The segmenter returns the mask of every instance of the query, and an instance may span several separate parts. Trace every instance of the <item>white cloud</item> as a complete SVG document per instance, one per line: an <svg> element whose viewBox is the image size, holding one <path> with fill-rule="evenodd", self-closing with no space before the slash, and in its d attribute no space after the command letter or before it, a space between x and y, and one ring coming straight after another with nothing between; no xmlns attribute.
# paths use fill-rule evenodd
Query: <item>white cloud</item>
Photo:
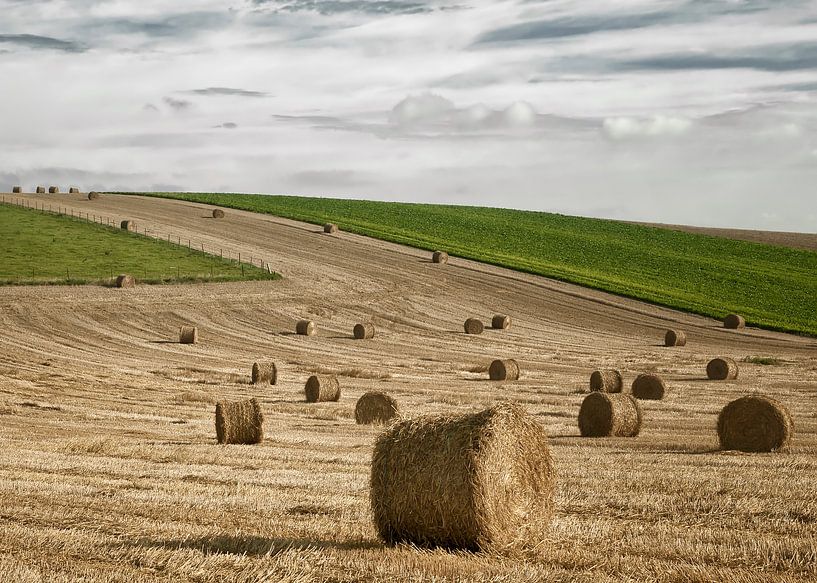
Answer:
<svg viewBox="0 0 817 583"><path fill-rule="evenodd" d="M681 117L659 116L643 119L628 117L617 117L605 119L603 125L605 132L614 139L624 139L638 137L678 136L684 134L691 128L692 124L690 120Z"/></svg>

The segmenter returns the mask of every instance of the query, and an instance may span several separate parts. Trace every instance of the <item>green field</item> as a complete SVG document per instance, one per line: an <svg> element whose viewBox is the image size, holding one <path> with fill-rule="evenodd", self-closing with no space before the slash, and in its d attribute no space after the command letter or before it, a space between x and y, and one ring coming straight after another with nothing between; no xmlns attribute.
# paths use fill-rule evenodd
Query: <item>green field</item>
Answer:
<svg viewBox="0 0 817 583"><path fill-rule="evenodd" d="M7 205L0 205L0 284L89 283L106 283L121 273L129 273L142 283L162 283L192 281L225 281L271 279L280 277L257 267L223 259L160 240L153 239L123 230L68 217Z"/></svg>
<svg viewBox="0 0 817 583"><path fill-rule="evenodd" d="M334 222L343 230L426 249L444 249L451 254L558 279L720 319L731 311L743 314L751 325L817 336L817 253L611 221L537 212L478 207L397 203L305 197L232 194L180 193L148 193L152 196L182 199L259 212L315 223Z"/></svg>

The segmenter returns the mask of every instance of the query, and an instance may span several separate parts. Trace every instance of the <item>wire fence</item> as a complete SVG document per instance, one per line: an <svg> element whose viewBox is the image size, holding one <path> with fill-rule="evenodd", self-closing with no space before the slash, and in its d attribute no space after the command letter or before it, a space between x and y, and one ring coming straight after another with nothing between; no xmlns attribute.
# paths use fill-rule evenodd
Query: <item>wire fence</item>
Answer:
<svg viewBox="0 0 817 583"><path fill-rule="evenodd" d="M169 270L151 270L147 265L130 274L146 282L152 281L236 279L236 274L228 274L218 267L228 265L241 270L241 277L245 277L245 266L261 269L269 275L274 275L270 263L260 256L233 248L217 247L196 239L161 230L147 228L130 219L115 219L110 216L80 210L46 201L2 195L0 199L0 203L97 224L118 230L126 230L125 221L128 221L127 230L131 233L186 248L190 251L208 256L213 259L208 271L184 272L179 267ZM65 276L55 273L54 269L45 269L32 263L30 276L17 274L10 276L0 273L0 283L39 283L49 281L95 281L107 279L114 280L120 272L112 266L108 269L109 273L103 274L98 271L85 273L66 268Z"/></svg>

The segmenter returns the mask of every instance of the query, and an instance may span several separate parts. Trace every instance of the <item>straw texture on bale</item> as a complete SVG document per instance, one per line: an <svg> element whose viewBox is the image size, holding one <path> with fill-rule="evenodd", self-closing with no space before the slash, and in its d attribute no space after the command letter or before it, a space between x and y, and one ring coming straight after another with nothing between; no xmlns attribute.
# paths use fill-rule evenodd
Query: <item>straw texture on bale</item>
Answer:
<svg viewBox="0 0 817 583"><path fill-rule="evenodd" d="M782 449L789 445L793 433L794 425L790 412L780 401L759 394L745 396L731 402L725 406L718 417L717 430L722 449L749 452L770 452Z"/></svg>
<svg viewBox="0 0 817 583"><path fill-rule="evenodd" d="M449 257L447 252L443 251L434 251L432 255L432 262L437 263L444 264L448 262Z"/></svg>
<svg viewBox="0 0 817 583"><path fill-rule="evenodd" d="M384 424L398 416L398 405L396 400L388 394L378 391L372 391L364 394L357 402L355 409L355 419L357 424Z"/></svg>
<svg viewBox="0 0 817 583"><path fill-rule="evenodd" d="M121 229L127 230L130 231L135 231L137 230L137 226L134 220L123 220L120 225Z"/></svg>
<svg viewBox="0 0 817 583"><path fill-rule="evenodd" d="M263 441L263 426L264 416L259 404L255 398L243 401L221 401L216 404L215 421L218 444L256 444Z"/></svg>
<svg viewBox="0 0 817 583"><path fill-rule="evenodd" d="M135 278L131 275L127 274L122 274L117 277L115 284L117 288L131 288L136 286Z"/></svg>
<svg viewBox="0 0 817 583"><path fill-rule="evenodd" d="M665 336L665 346L669 347L676 346L686 346L686 335L684 331L676 330L667 330Z"/></svg>
<svg viewBox="0 0 817 583"><path fill-rule="evenodd" d="M554 507L554 472L545 429L518 404L504 403L477 413L452 415L432 415L399 422L384 432L376 441L371 467L370 496L374 522L380 537L389 545L406 542L426 547L504 552L540 545L551 523Z"/></svg>
<svg viewBox="0 0 817 583"><path fill-rule="evenodd" d="M220 209L214 209L212 212L212 217L215 218L223 218L225 215L224 211Z"/></svg>
<svg viewBox="0 0 817 583"><path fill-rule="evenodd" d="M492 328L497 329L505 329L509 328L511 324L511 320L509 316L501 314L493 315L492 322Z"/></svg>
<svg viewBox="0 0 817 583"><path fill-rule="evenodd" d="M666 389L663 379L659 376L655 374L641 374L636 377L632 384L632 395L639 399L650 400L660 400L664 397Z"/></svg>
<svg viewBox="0 0 817 583"><path fill-rule="evenodd" d="M468 318L464 323L464 330L466 334L480 334L484 331L484 326L482 322L478 319L472 318Z"/></svg>
<svg viewBox="0 0 817 583"><path fill-rule="evenodd" d="M72 194L76 194L80 193L80 192L79 188L75 187L70 187L69 189L69 193Z"/></svg>
<svg viewBox="0 0 817 583"><path fill-rule="evenodd" d="M22 189L21 186L13 186L12 189L12 193L22 193Z"/></svg>
<svg viewBox="0 0 817 583"><path fill-rule="evenodd" d="M45 187L39 186L37 186L36 189L36 193L39 194L44 194L46 191Z"/></svg>
<svg viewBox="0 0 817 583"><path fill-rule="evenodd" d="M597 370L592 373L590 377L590 390L611 393L620 393L623 388L623 380L620 371L613 369L605 369L603 370Z"/></svg>
<svg viewBox="0 0 817 583"><path fill-rule="evenodd" d="M738 376L738 365L734 359L726 357L719 357L709 361L706 368L707 377L712 380L727 380L736 379Z"/></svg>
<svg viewBox="0 0 817 583"><path fill-rule="evenodd" d="M334 233L338 232L338 227L336 224L330 223L326 223L324 226L324 233Z"/></svg>
<svg viewBox="0 0 817 583"><path fill-rule="evenodd" d="M355 339L370 339L374 337L375 333L375 326L371 323L359 323L354 326L353 330L353 334Z"/></svg>
<svg viewBox="0 0 817 583"><path fill-rule="evenodd" d="M578 419L579 430L583 437L604 437L608 436L625 437L633 437L639 434L642 422L642 412L641 407L637 400L630 395L618 393L614 394L599 392L593 392L584 399L580 408Z"/></svg>
<svg viewBox="0 0 817 583"><path fill-rule="evenodd" d="M99 194L96 192L92 192L94 191L90 192L89 192L87 196L88 200L95 200L99 198Z"/></svg>
<svg viewBox="0 0 817 583"><path fill-rule="evenodd" d="M316 326L314 321L306 320L301 320L296 323L296 334L301 335L311 336L316 334Z"/></svg>
<svg viewBox="0 0 817 583"><path fill-rule="evenodd" d="M51 186L48 188L48 192L51 194L60 193L60 190L58 186Z"/></svg>
<svg viewBox="0 0 817 583"><path fill-rule="evenodd" d="M313 375L307 381L305 387L305 394L307 402L339 401L341 394L341 389L337 377L329 375Z"/></svg>
<svg viewBox="0 0 817 583"><path fill-rule="evenodd" d="M498 359L491 362L489 369L489 378L492 380L518 380L520 376L520 368L518 362L513 359L506 359L502 360Z"/></svg>
<svg viewBox="0 0 817 583"><path fill-rule="evenodd" d="M180 338L179 342L182 344L194 344L198 342L198 334L197 327L191 326L180 326Z"/></svg>
<svg viewBox="0 0 817 583"><path fill-rule="evenodd" d="M730 329L740 329L745 328L746 323L744 317L737 314L730 314L725 317L724 322L724 327Z"/></svg>
<svg viewBox="0 0 817 583"><path fill-rule="evenodd" d="M277 381L277 368L274 362L269 362L261 363L255 362L252 367L252 384L266 384L275 385Z"/></svg>

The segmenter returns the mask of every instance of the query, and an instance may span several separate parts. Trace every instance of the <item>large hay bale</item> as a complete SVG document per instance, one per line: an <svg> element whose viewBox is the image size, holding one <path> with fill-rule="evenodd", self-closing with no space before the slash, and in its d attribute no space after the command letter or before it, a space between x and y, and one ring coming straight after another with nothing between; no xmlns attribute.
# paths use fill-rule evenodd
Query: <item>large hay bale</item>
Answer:
<svg viewBox="0 0 817 583"><path fill-rule="evenodd" d="M334 233L338 232L338 227L336 224L330 223L326 223L323 228L324 229L324 233Z"/></svg>
<svg viewBox="0 0 817 583"><path fill-rule="evenodd" d="M22 187L20 186L13 186L12 189L12 193L16 194L21 193L22 193Z"/></svg>
<svg viewBox="0 0 817 583"><path fill-rule="evenodd" d="M432 262L435 263L446 264L449 258L448 253L444 251L434 251L432 255Z"/></svg>
<svg viewBox="0 0 817 583"><path fill-rule="evenodd" d="M129 231L136 231L137 229L137 225L135 221L131 220L123 220L120 225L121 229Z"/></svg>
<svg viewBox="0 0 817 583"><path fill-rule="evenodd" d="M212 213L212 217L215 218L223 218L225 215L224 211L220 209L213 209Z"/></svg>
<svg viewBox="0 0 817 583"><path fill-rule="evenodd" d="M179 343L184 344L196 344L198 341L198 334L197 327L193 326L180 326L180 332L179 336L180 338Z"/></svg>
<svg viewBox="0 0 817 583"><path fill-rule="evenodd" d="M116 278L115 285L118 288L131 288L136 286L135 278L131 275L127 274L121 274Z"/></svg>
<svg viewBox="0 0 817 583"><path fill-rule="evenodd" d="M253 364L252 369L251 376L253 384L266 384L275 385L277 382L277 368L275 362L265 362L261 363L257 362Z"/></svg>
<svg viewBox="0 0 817 583"><path fill-rule="evenodd" d="M665 338L665 346L669 347L680 346L686 346L686 335L684 331L678 330L673 330L671 329L666 331Z"/></svg>
<svg viewBox="0 0 817 583"><path fill-rule="evenodd" d="M744 317L740 315L736 314L728 314L724 319L724 327L730 329L740 329L745 328L746 323Z"/></svg>
<svg viewBox="0 0 817 583"><path fill-rule="evenodd" d="M337 377L332 375L312 375L307 381L305 387L305 394L307 402L339 401L341 394L341 389Z"/></svg>
<svg viewBox="0 0 817 583"><path fill-rule="evenodd" d="M77 187L69 187L69 193L72 194L78 194L80 193L80 189Z"/></svg>
<svg viewBox="0 0 817 583"><path fill-rule="evenodd" d="M759 394L753 394L736 399L725 406L718 417L717 430L722 449L749 452L772 452L786 447L790 442L794 427L793 420L789 411L782 403L772 398Z"/></svg>
<svg viewBox="0 0 817 583"><path fill-rule="evenodd" d="M520 376L520 368L517 361L513 359L506 359L502 360L498 359L491 362L489 368L489 378L492 380L518 380Z"/></svg>
<svg viewBox="0 0 817 583"><path fill-rule="evenodd" d="M39 186L37 186L35 190L36 194L44 194L46 191L45 187Z"/></svg>
<svg viewBox="0 0 817 583"><path fill-rule="evenodd" d="M659 376L655 374L641 374L636 377L632 384L632 395L639 399L650 400L660 400L664 397L666 389L663 379Z"/></svg>
<svg viewBox="0 0 817 583"><path fill-rule="evenodd" d="M502 314L498 314L493 316L492 321L492 329L505 329L509 328L511 324L511 318L507 315Z"/></svg>
<svg viewBox="0 0 817 583"><path fill-rule="evenodd" d="M357 424L384 424L398 416L398 405L396 400L388 394L378 391L370 391L361 396L356 405L355 410L355 419Z"/></svg>
<svg viewBox="0 0 817 583"><path fill-rule="evenodd" d="M370 339L374 337L375 333L375 326L371 323L359 323L354 326L353 330L353 334L355 339Z"/></svg>
<svg viewBox="0 0 817 583"><path fill-rule="evenodd" d="M726 357L718 357L709 361L706 368L707 377L712 380L725 380L736 379L738 376L738 365L734 359Z"/></svg>
<svg viewBox="0 0 817 583"><path fill-rule="evenodd" d="M623 388L623 380L620 371L613 369L595 370L590 377L590 391L599 391L609 393L620 393Z"/></svg>
<svg viewBox="0 0 817 583"><path fill-rule="evenodd" d="M484 326L482 322L478 319L472 318L468 318L464 323L464 330L466 334L480 334L484 331Z"/></svg>
<svg viewBox="0 0 817 583"><path fill-rule="evenodd" d="M314 321L308 320L301 320L296 323L296 334L301 335L312 336L316 334L316 326Z"/></svg>
<svg viewBox="0 0 817 583"><path fill-rule="evenodd" d="M48 193L53 194L60 193L60 190L58 186L50 186L48 189Z"/></svg>
<svg viewBox="0 0 817 583"><path fill-rule="evenodd" d="M221 401L216 404L215 421L218 444L255 444L263 442L263 425L264 417L260 406L256 398L243 401Z"/></svg>
<svg viewBox="0 0 817 583"><path fill-rule="evenodd" d="M583 401L579 411L578 422L580 432L583 437L603 437L607 436L628 437L633 437L639 434L642 422L642 412L641 407L637 400L630 395L617 393L613 394L602 392L592 392Z"/></svg>
<svg viewBox="0 0 817 583"><path fill-rule="evenodd" d="M99 193L93 191L88 193L87 198L89 200L95 200L99 198Z"/></svg>
<svg viewBox="0 0 817 583"><path fill-rule="evenodd" d="M399 422L381 434L375 445L371 469L370 496L374 522L380 536L389 545L406 542L422 546L499 552L541 545L552 518L554 507L554 472L545 429L518 404L504 403L477 413L453 415L432 415Z"/></svg>

